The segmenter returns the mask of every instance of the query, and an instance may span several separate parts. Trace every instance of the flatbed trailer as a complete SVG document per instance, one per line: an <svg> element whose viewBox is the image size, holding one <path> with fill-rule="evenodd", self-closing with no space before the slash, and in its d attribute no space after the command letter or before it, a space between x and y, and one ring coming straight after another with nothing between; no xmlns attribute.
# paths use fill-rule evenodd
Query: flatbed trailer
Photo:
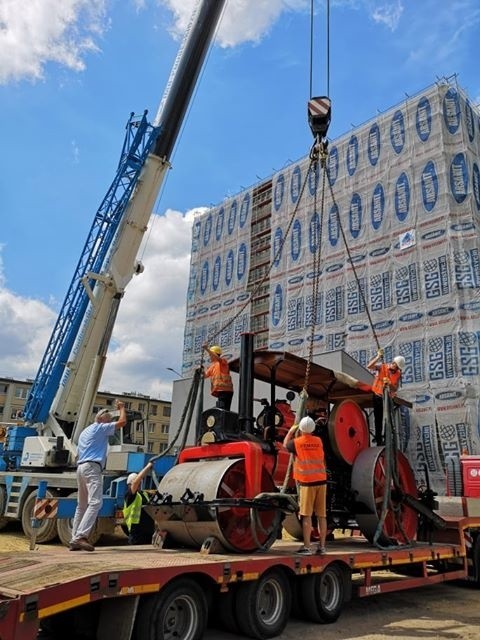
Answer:
<svg viewBox="0 0 480 640"><path fill-rule="evenodd" d="M214 553L208 554L182 549L157 549L150 546L98 548L95 553L69 551L65 548L41 548L32 552L0 553L0 640L36 640L40 629L50 632L56 637L72 637L73 629L81 629L84 638L128 640L132 637L144 640L175 638L189 640L202 637L207 624L257 638L274 637L282 633L292 612L300 619L323 623L334 622L352 596L363 597L458 579L479 581L478 555L480 518L447 517L447 529L434 532L432 541L417 542L411 546L379 549L360 536L345 535L329 542L326 555L301 555L296 553L298 542L278 540L268 552L245 555Z"/></svg>

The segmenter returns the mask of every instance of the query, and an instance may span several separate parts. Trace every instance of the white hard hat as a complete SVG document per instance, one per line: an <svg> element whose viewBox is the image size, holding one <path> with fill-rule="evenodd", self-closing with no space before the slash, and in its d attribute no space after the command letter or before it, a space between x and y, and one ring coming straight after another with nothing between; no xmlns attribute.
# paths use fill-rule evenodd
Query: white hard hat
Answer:
<svg viewBox="0 0 480 640"><path fill-rule="evenodd" d="M127 478L127 486L131 484L135 481L138 476L138 474L134 472L132 473L130 473Z"/></svg>
<svg viewBox="0 0 480 640"><path fill-rule="evenodd" d="M299 424L299 428L302 432L307 433L312 433L315 429L315 424L314 420L310 417L309 418L308 416L301 419Z"/></svg>
<svg viewBox="0 0 480 640"><path fill-rule="evenodd" d="M400 370L403 371L403 368L404 370L406 364L405 359L403 356L397 356L393 358L393 362L395 362Z"/></svg>

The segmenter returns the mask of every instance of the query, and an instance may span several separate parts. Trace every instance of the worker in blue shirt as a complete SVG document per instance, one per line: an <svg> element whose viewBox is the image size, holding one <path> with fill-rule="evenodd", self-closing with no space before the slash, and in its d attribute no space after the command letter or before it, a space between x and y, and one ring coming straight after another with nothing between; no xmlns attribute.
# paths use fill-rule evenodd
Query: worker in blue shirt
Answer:
<svg viewBox="0 0 480 640"><path fill-rule="evenodd" d="M117 400L116 407L120 413L117 421L113 423L111 412L106 408L97 413L95 422L84 429L79 438L77 450L77 474L78 494L77 503L72 530L72 536L69 547L70 551L94 551L94 546L88 542L88 537L93 529L103 501L103 486L102 473L106 461L109 436L113 435L117 429L123 428L127 422L124 402Z"/></svg>

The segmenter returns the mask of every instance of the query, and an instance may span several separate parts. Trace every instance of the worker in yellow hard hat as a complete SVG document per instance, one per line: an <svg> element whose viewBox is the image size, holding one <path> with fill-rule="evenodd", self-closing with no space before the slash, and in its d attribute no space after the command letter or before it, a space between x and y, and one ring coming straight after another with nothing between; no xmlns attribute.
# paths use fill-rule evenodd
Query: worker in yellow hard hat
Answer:
<svg viewBox="0 0 480 640"><path fill-rule="evenodd" d="M204 376L211 379L211 395L217 398L216 406L229 412L233 396L233 383L230 373L228 361L222 355L222 350L220 346L216 345L210 347L205 343L202 348L209 354L211 363L205 372Z"/></svg>

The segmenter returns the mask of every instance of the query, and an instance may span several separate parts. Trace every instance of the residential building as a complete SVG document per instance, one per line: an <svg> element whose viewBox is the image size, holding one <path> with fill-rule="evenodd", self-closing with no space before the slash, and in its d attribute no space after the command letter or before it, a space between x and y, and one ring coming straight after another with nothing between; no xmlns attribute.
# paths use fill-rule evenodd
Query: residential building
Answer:
<svg viewBox="0 0 480 640"><path fill-rule="evenodd" d="M167 448L171 409L171 402L158 399L142 394L133 392L118 394L105 391L98 391L92 411L91 419L92 423L95 416L100 409L114 407L115 400L122 400L128 410L140 412L144 418L144 427L146 432L148 451L154 454L160 453ZM22 380L7 377L0 377L0 423L10 423L21 420L30 389L33 383L32 379Z"/></svg>

